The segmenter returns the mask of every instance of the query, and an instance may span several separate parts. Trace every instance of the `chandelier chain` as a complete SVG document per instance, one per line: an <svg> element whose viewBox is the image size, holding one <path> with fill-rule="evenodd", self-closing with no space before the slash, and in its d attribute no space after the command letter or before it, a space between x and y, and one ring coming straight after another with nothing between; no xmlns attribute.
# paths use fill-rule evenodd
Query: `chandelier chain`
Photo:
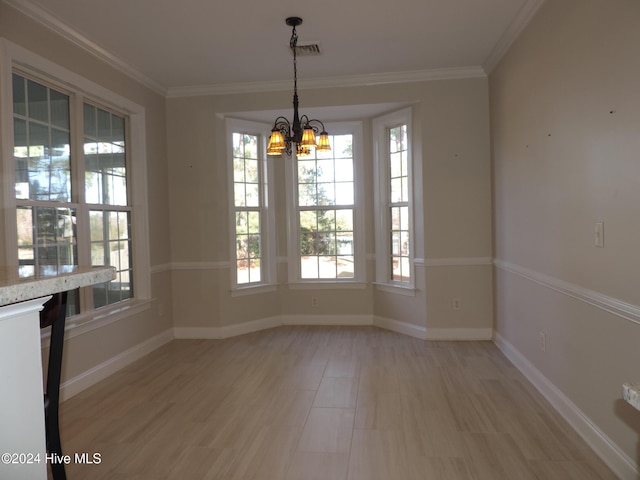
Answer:
<svg viewBox="0 0 640 480"><path fill-rule="evenodd" d="M294 25L292 29L292 35L290 41L290 48L292 49L293 55L294 79L294 93L298 94L297 93L297 59L296 50L298 38L295 25Z"/></svg>
<svg viewBox="0 0 640 480"><path fill-rule="evenodd" d="M297 91L297 44L298 38L296 27L302 23L302 19L298 17L290 17L285 20L287 25L292 27L292 33L290 41L290 47L293 51L294 88L293 103L293 122L289 121L286 117L278 116L274 123L267 147L267 155L279 155L284 154L289 155L293 154L292 144L295 144L295 154L300 157L311 154L311 147L320 152L331 151L330 139L321 120L311 119L306 115L299 116L299 101ZM319 137L315 138L317 133Z"/></svg>

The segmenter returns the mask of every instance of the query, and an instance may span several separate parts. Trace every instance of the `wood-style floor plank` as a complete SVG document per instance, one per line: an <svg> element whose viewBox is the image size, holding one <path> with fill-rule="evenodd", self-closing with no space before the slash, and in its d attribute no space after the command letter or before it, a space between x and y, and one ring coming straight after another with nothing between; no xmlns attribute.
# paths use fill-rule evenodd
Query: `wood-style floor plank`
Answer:
<svg viewBox="0 0 640 480"><path fill-rule="evenodd" d="M100 464L71 463L67 468L69 479L198 480L498 480L502 479L543 480L567 479L608 480L616 477L491 342L428 342L372 327L283 327L223 340L175 340L62 404L61 427L64 454L100 453Z"/></svg>

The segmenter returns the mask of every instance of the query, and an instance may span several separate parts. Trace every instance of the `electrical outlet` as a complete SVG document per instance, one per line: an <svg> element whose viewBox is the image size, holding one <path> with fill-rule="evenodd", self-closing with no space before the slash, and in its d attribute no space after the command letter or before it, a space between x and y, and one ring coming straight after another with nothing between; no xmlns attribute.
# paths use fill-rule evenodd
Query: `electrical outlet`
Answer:
<svg viewBox="0 0 640 480"><path fill-rule="evenodd" d="M313 307L317 307L319 305L318 298L314 296L314 297L311 298L311 306Z"/></svg>
<svg viewBox="0 0 640 480"><path fill-rule="evenodd" d="M547 342L546 333L542 331L540 331L539 334L539 345L540 349L544 352L546 352L547 346Z"/></svg>
<svg viewBox="0 0 640 480"><path fill-rule="evenodd" d="M459 297L453 297L452 302L452 306L453 310L461 310L462 307L461 302L461 298Z"/></svg>

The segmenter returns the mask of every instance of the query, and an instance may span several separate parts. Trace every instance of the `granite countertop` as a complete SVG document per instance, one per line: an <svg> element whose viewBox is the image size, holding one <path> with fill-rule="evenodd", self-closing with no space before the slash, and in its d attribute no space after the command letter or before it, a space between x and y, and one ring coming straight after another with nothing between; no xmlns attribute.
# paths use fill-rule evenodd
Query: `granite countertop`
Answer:
<svg viewBox="0 0 640 480"><path fill-rule="evenodd" d="M112 281L115 277L115 268L109 266L93 267L71 266L44 266L37 273L33 269L0 267L0 306L12 304L82 287Z"/></svg>
<svg viewBox="0 0 640 480"><path fill-rule="evenodd" d="M625 401L626 401L640 411L640 382L628 382L623 384L623 397Z"/></svg>

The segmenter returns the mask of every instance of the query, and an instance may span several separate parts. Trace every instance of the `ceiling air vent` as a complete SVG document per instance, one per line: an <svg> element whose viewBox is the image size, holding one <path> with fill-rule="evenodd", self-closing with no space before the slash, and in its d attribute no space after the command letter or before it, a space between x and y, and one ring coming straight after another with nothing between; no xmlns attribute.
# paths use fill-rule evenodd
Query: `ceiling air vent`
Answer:
<svg viewBox="0 0 640 480"><path fill-rule="evenodd" d="M301 56L316 56L321 55L320 46L316 41L312 43L303 44L299 44L295 47L296 55Z"/></svg>

